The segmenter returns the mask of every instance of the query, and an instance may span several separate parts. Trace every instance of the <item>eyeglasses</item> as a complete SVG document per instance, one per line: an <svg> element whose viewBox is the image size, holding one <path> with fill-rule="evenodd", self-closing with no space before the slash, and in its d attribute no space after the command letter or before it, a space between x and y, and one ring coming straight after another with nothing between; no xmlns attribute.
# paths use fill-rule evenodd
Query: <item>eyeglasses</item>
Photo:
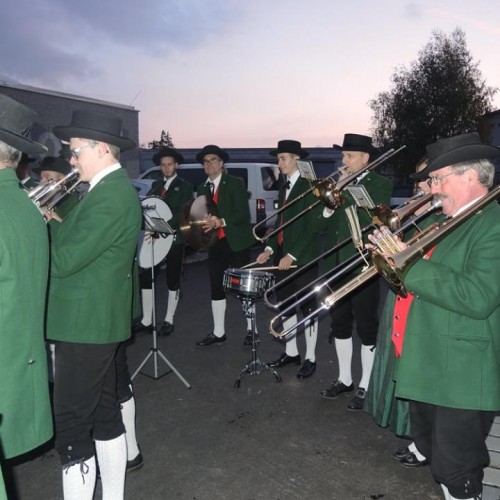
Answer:
<svg viewBox="0 0 500 500"><path fill-rule="evenodd" d="M219 158L213 158L211 159L203 160L203 165L210 165L208 164L214 165L222 160Z"/></svg>
<svg viewBox="0 0 500 500"><path fill-rule="evenodd" d="M432 187L432 185L436 186L442 183L443 179L451 175L453 175L457 172L452 172L445 175L439 176L429 176L429 177L426 181L429 187Z"/></svg>
<svg viewBox="0 0 500 500"><path fill-rule="evenodd" d="M77 160L79 159L79 156L82 149L88 148L92 148L96 146L96 143L89 143L80 147L72 149L69 149L71 156Z"/></svg>

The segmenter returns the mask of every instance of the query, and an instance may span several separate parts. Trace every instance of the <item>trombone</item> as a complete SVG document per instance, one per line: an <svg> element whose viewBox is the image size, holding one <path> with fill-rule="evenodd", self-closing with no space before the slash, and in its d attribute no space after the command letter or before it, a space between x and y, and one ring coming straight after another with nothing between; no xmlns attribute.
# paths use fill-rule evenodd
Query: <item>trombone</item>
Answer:
<svg viewBox="0 0 500 500"><path fill-rule="evenodd" d="M303 215L322 203L328 208L333 209L339 208L344 203L340 193L344 188L364 173L374 169L388 159L401 151L406 146L403 146L396 150L390 149L373 161L369 163L360 170L336 182L333 180L334 174L326 178L311 181L311 188L302 193L272 214L255 225L252 230L255 239L261 242L266 241L294 222ZM271 219L278 216L284 211L311 193L318 198L319 198L299 213L269 233L260 238L257 234L258 229L265 224Z"/></svg>
<svg viewBox="0 0 500 500"><path fill-rule="evenodd" d="M296 328L318 315L321 310L328 310L339 300L346 295L355 290L374 277L379 273L378 269L373 263L373 253L372 256L372 264L368 264L366 259L370 257L370 252L364 250L361 256L354 256L335 268L333 271L339 270L307 293L285 308L281 310L279 314L272 318L270 322L270 333L277 338L289 338ZM345 274L360 263L364 260L367 264L362 270L360 274L342 286L325 297L320 306L292 326L285 330L278 331L278 326L281 322L281 317L291 311L294 311L300 304L304 303L314 295L319 294L324 287L328 288L331 283ZM434 201L432 205L422 213L409 220L399 228L398 232L401 233L414 226L420 221L439 208L442 204L438 201ZM394 234L389 232L389 236L380 242L379 251L397 253L397 247L392 236ZM290 302L288 298L282 302ZM390 275L388 268L385 272ZM301 293L304 289L296 293Z"/></svg>
<svg viewBox="0 0 500 500"><path fill-rule="evenodd" d="M369 254L367 250L363 250L360 255L356 254L344 261L333 269L326 272L319 276L315 280L286 298L280 302L273 304L270 299L270 295L278 289L294 279L302 272L345 246L351 242L353 238L347 238L318 256L268 289L264 294L264 300L269 307L277 310L292 301L297 299L304 291L332 274L330 280L336 280L349 272L364 261L366 264ZM400 232L403 221L411 215L418 209L430 201L434 196L430 193L427 194L422 191L418 191L414 196L407 200L396 209L390 209L386 204L379 204L373 210L372 223L361 229L362 235L368 231L384 225L388 227L392 232Z"/></svg>

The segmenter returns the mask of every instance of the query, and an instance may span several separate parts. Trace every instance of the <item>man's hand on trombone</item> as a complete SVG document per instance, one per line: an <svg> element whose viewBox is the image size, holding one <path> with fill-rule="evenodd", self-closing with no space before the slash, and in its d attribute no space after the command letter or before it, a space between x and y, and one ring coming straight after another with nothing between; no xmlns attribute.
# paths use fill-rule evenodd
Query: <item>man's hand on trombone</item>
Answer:
<svg viewBox="0 0 500 500"><path fill-rule="evenodd" d="M393 255L407 248L409 246L397 235L392 233L387 226L381 226L380 228L373 231L373 233L368 235L368 238L371 243L366 244L366 248L372 253L377 253L390 263L389 259Z"/></svg>

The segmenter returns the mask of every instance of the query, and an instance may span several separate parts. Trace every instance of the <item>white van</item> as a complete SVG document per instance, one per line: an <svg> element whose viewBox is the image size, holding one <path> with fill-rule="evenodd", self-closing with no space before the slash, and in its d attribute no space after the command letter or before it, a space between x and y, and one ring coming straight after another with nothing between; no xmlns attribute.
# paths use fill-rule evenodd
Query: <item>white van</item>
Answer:
<svg viewBox="0 0 500 500"><path fill-rule="evenodd" d="M224 166L228 174L239 177L243 180L247 190L252 224L256 224L275 212L275 202L278 197L278 190L281 182L282 182L279 169L276 164L264 163L239 163L227 162ZM195 189L207 179L207 177L201 164L197 163L191 164L180 164L178 170L178 175L193 185ZM151 182L162 177L162 173L159 167L152 167L144 172L140 177L139 181L147 182ZM269 221L267 225L271 226L275 221Z"/></svg>

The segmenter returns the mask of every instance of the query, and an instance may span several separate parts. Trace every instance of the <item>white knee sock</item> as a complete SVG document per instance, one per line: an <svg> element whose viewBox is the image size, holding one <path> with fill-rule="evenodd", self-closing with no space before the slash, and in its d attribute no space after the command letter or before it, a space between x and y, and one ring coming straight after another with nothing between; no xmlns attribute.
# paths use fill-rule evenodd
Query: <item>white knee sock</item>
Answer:
<svg viewBox="0 0 500 500"><path fill-rule="evenodd" d="M362 388L367 389L369 383L373 365L374 361L375 351L375 346L369 346L361 345L361 359L362 373L362 377L359 383L359 387Z"/></svg>
<svg viewBox="0 0 500 500"><path fill-rule="evenodd" d="M447 488L444 484L440 483L440 485L443 491L444 497L445 500L450 500L450 496L449 492Z"/></svg>
<svg viewBox="0 0 500 500"><path fill-rule="evenodd" d="M148 326L152 324L152 311L153 303L152 305L153 298L152 289L141 289L142 305L143 312L142 325Z"/></svg>
<svg viewBox="0 0 500 500"><path fill-rule="evenodd" d="M306 358L312 362L316 362L315 355L315 349L317 341L318 323L317 319L313 319L315 320L310 321L305 328L306 352Z"/></svg>
<svg viewBox="0 0 500 500"><path fill-rule="evenodd" d="M135 416L136 412L135 407L135 399L133 395L130 399L121 404L121 411L123 423L125 427L125 435L127 447L127 460L129 461L135 459L140 452L137 442L135 424Z"/></svg>
<svg viewBox="0 0 500 500"><path fill-rule="evenodd" d="M62 470L63 492L64 500L92 500L94 493L96 478L96 465L95 456L93 456L81 464L75 464L67 468Z"/></svg>
<svg viewBox="0 0 500 500"><path fill-rule="evenodd" d="M420 453L416 446L415 442L413 442L408 446L408 450L414 454L419 461L423 461L426 460L426 457Z"/></svg>
<svg viewBox="0 0 500 500"><path fill-rule="evenodd" d="M123 500L127 458L127 448L125 434L123 434L114 439L105 441L95 440L95 444L100 470L103 500Z"/></svg>
<svg viewBox="0 0 500 500"><path fill-rule="evenodd" d="M285 351L288 356L297 356L298 354L297 341L295 333L296 333L296 329L290 332L291 337L286 341ZM297 323L297 315L292 316L287 318L283 321L283 326L284 330L288 330L292 326Z"/></svg>
<svg viewBox="0 0 500 500"><path fill-rule="evenodd" d="M225 334L225 318L226 302L226 298L221 300L212 300L212 310L214 325L214 332L213 330L214 335L220 338Z"/></svg>
<svg viewBox="0 0 500 500"><path fill-rule="evenodd" d="M165 322L172 324L174 323L174 317L178 303L179 297L179 290L172 290L168 289L168 297L167 310L165 318Z"/></svg>
<svg viewBox="0 0 500 500"><path fill-rule="evenodd" d="M352 384L352 378L351 367L353 348L352 338L344 339L337 339L336 337L335 342L336 351L339 365L339 375L338 379L343 383L348 386Z"/></svg>

